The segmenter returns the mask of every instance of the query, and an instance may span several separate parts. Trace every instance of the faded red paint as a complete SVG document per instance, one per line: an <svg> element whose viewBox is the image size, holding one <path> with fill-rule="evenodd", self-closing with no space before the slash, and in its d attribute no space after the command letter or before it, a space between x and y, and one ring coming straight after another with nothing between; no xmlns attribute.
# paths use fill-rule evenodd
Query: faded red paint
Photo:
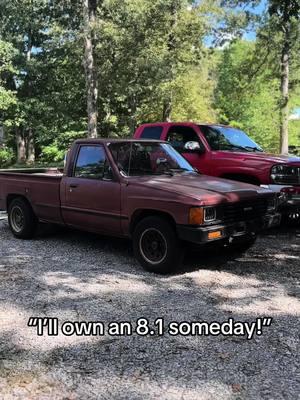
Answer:
<svg viewBox="0 0 300 400"><path fill-rule="evenodd" d="M189 209L193 206L211 206L231 203L236 205L239 201L256 199L260 197L268 198L273 196L269 190L262 189L252 185L196 174L177 175L171 176L164 175L158 176L126 177L120 173L112 157L107 145L116 140L109 140L89 139L76 141L70 151L64 173L57 170L30 170L22 172L13 171L9 172L0 172L0 209L7 209L7 204L11 196L22 196L28 200L38 218L42 221L56 223L73 227L92 232L110 234L116 236L130 236L130 225L135 217L146 210L158 211L169 215L177 225L184 225L188 224ZM99 144L103 145L113 173L113 181L103 180L93 180L73 177L73 168L79 146L83 144Z"/></svg>

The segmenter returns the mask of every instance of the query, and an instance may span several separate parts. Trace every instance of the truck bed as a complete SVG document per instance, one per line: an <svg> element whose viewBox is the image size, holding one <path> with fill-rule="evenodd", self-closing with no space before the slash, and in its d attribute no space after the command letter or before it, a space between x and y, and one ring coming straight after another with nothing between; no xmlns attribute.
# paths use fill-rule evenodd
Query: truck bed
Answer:
<svg viewBox="0 0 300 400"><path fill-rule="evenodd" d="M60 184L63 174L62 170L55 168L47 169L43 168L31 169L0 170L0 210L6 210L9 197L18 195L26 198L32 206L36 215L42 220L60 223L62 222L60 206Z"/></svg>

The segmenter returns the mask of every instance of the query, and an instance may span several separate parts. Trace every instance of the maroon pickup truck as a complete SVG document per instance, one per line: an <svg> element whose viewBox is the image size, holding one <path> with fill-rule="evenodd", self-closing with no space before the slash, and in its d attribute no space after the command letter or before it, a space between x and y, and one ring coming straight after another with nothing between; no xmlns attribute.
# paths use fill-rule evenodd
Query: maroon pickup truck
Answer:
<svg viewBox="0 0 300 400"><path fill-rule="evenodd" d="M135 132L134 139L154 139L167 141L188 160L190 164L204 174L263 186L277 192L282 199L281 212L296 222L300 220L300 157L281 156L265 153L260 146L247 136L245 132L232 127L213 124L180 123L158 123L141 125Z"/></svg>
<svg viewBox="0 0 300 400"><path fill-rule="evenodd" d="M271 191L251 185L198 174L188 162L168 144L160 141L130 140L76 140L69 153L64 172L57 170L0 171L0 209L8 210L9 227L17 238L28 239L34 236L38 222L54 223L101 234L132 238L135 255L142 265L148 270L163 273L174 269L182 260L184 244L191 243L198 246L209 242L246 246L252 244L258 231L273 224L278 224L275 196Z"/></svg>

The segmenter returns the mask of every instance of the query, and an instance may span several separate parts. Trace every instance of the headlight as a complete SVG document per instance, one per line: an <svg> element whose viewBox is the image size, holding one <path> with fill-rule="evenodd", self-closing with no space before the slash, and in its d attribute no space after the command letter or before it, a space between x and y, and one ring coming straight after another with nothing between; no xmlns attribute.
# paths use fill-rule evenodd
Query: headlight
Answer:
<svg viewBox="0 0 300 400"><path fill-rule="evenodd" d="M204 208L204 222L211 222L215 220L216 220L216 208L214 207L207 207L209 208Z"/></svg>
<svg viewBox="0 0 300 400"><path fill-rule="evenodd" d="M189 224L194 225L201 225L205 223L206 222L212 222L217 219L217 215L216 208L214 207L193 207L190 209L189 216Z"/></svg>

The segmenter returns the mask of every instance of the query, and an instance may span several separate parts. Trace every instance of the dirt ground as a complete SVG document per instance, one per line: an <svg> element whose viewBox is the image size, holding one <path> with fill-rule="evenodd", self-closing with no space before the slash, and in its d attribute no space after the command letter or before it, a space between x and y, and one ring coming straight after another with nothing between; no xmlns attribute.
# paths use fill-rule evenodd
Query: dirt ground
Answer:
<svg viewBox="0 0 300 400"><path fill-rule="evenodd" d="M261 235L256 245L245 254L214 254L213 250L190 254L179 271L167 276L156 275L143 271L133 257L130 242L70 231L42 232L34 241L22 241L14 239L9 231L5 217L0 219L0 399L180 399L297 399L300 393L299 342L300 289L299 285L300 229L286 228L270 231ZM165 321L225 321L231 318L241 321L254 321L259 317L273 317L271 326L263 328L263 333L250 340L236 336L172 336L168 334L142 337L135 334L123 337L109 336L65 336L60 332L58 336L38 336L35 328L26 326L30 317L57 317L60 324L66 321L130 321L134 323L138 318L147 317L152 325L158 317L164 317Z"/></svg>

